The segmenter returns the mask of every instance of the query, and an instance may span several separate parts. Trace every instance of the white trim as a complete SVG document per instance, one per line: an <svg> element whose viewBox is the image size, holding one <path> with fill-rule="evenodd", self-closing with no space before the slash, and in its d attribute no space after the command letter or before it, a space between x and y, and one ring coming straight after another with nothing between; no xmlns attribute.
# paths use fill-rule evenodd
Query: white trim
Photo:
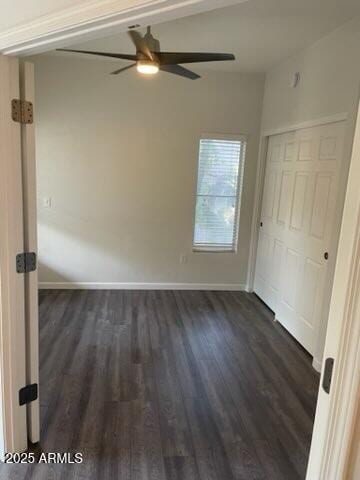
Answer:
<svg viewBox="0 0 360 480"><path fill-rule="evenodd" d="M248 135L240 134L229 134L223 133L225 134L219 133L202 133L200 137L200 139L211 140L222 140L227 141L225 140L231 141L235 141L247 143L248 139Z"/></svg>
<svg viewBox="0 0 360 480"><path fill-rule="evenodd" d="M246 284L223 284L201 283L160 283L116 282L39 282L39 289L87 289L91 290L96 289L123 290L197 290L220 291L246 291Z"/></svg>
<svg viewBox="0 0 360 480"><path fill-rule="evenodd" d="M193 246L192 253L225 253L236 254L237 250L235 246L234 245L228 246L230 247L221 246L217 246L213 244L207 245L209 246L197 244Z"/></svg>
<svg viewBox="0 0 360 480"><path fill-rule="evenodd" d="M24 276L16 273L15 260L17 254L24 251L23 228L22 168L21 161L21 131L20 124L11 120L11 100L19 97L19 63L17 58L11 58L0 55L0 172L0 237L1 241L0 256L0 355L2 407L2 422L4 440L3 444L6 452L21 452L26 450L27 446L26 415L26 406L19 406L19 391L26 383L25 368L26 364L25 353L25 317Z"/></svg>
<svg viewBox="0 0 360 480"><path fill-rule="evenodd" d="M7 54L31 54L38 53L53 49L60 45L65 45L71 43L81 42L95 38L121 32L126 31L129 25L138 23L142 26L161 22L235 4L246 0L96 0L89 0L79 5L66 8L57 12L42 16L30 22L9 29L0 34L0 52Z"/></svg>
<svg viewBox="0 0 360 480"><path fill-rule="evenodd" d="M308 128L344 121L348 119L348 112L340 113L312 120L305 121L300 123L276 128L262 131L261 134L262 137L267 136L267 137L279 134L281 134Z"/></svg>
<svg viewBox="0 0 360 480"><path fill-rule="evenodd" d="M35 124L25 124L21 126L22 148L23 199L24 211L24 251L37 253L37 220L36 197L36 166L35 143ZM36 270L25 275L25 313L26 347L26 384L39 384L39 336L38 293L37 289L38 279L38 272ZM22 100L30 101L35 105L35 88L34 65L28 62L23 62L20 66L20 95ZM33 444L40 441L40 405L39 398L27 404L27 422L28 438Z"/></svg>
<svg viewBox="0 0 360 480"><path fill-rule="evenodd" d="M315 370L319 373L321 373L322 367L322 360L320 360L314 357L313 360L312 365Z"/></svg>
<svg viewBox="0 0 360 480"><path fill-rule="evenodd" d="M268 136L261 136L260 141L256 175L256 180L254 198L254 203L251 227L251 232L249 254L249 259L247 277L247 284L250 292L253 292L257 252L259 229L259 225L261 213L261 208L266 161L268 142Z"/></svg>

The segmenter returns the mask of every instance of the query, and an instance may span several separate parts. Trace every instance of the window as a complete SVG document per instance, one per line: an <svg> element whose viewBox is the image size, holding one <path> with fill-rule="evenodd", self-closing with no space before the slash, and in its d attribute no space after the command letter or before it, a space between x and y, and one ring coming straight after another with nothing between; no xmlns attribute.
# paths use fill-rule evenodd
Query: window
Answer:
<svg viewBox="0 0 360 480"><path fill-rule="evenodd" d="M195 221L193 246L194 250L216 251L236 251L237 243L239 220L240 201L242 188L246 143L245 138L229 136L207 136L200 139L196 201Z"/></svg>

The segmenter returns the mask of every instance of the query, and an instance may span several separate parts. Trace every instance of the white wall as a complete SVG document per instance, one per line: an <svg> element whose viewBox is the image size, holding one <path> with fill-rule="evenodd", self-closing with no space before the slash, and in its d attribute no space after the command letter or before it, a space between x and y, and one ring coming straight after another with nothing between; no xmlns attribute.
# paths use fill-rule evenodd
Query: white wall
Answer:
<svg viewBox="0 0 360 480"><path fill-rule="evenodd" d="M266 75L262 124L262 129L267 130L344 112L349 112L354 121L360 82L360 64L359 59L360 37L360 17L352 20L303 51L283 62ZM290 84L293 72L300 72L301 78L299 86L294 89Z"/></svg>
<svg viewBox="0 0 360 480"><path fill-rule="evenodd" d="M44 56L35 58L38 186L39 248L39 277L41 282L88 282L189 283L238 285L246 282L253 197L263 90L263 76L213 72L204 75L202 80L190 81L164 73L154 78L140 78L134 70L119 76L108 75L118 64L72 58ZM192 253L194 199L199 137L205 132L249 135L240 223L239 246L237 253ZM52 197L52 208L43 208L43 197ZM189 262L180 265L179 258L185 252Z"/></svg>

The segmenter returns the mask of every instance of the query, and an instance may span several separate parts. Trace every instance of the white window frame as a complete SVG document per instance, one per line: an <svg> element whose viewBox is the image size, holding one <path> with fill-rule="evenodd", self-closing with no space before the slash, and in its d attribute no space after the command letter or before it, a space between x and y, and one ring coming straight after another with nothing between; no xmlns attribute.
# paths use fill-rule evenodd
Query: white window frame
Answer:
<svg viewBox="0 0 360 480"><path fill-rule="evenodd" d="M225 134L203 133L200 137L198 143L198 150L196 170L195 188L193 212L192 249L193 252L214 253L237 253L240 224L241 201L243 189L245 165L246 160L247 136L240 134L235 135L231 134ZM194 241L195 240L196 214L196 209L198 193L197 194L199 170L199 160L201 140L205 139L237 141L242 142L245 144L242 158L240 158L240 162L237 187L237 195L235 217L235 234L233 246L221 245L216 246L212 244L206 245L196 245Z"/></svg>

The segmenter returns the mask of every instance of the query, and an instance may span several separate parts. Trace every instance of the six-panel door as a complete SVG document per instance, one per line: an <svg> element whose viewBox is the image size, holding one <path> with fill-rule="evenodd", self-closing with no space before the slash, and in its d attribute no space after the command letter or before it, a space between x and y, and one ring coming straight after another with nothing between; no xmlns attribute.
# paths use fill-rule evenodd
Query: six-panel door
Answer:
<svg viewBox="0 0 360 480"><path fill-rule="evenodd" d="M262 206L261 219L255 277L254 290L275 313L276 318L310 353L314 354L319 324L323 313L325 290L328 284L326 280L328 264L327 256L337 254L330 249L334 244L335 227L336 203L338 195L344 131L344 122L331 124L300 130L285 134L272 136L269 140Z"/></svg>

